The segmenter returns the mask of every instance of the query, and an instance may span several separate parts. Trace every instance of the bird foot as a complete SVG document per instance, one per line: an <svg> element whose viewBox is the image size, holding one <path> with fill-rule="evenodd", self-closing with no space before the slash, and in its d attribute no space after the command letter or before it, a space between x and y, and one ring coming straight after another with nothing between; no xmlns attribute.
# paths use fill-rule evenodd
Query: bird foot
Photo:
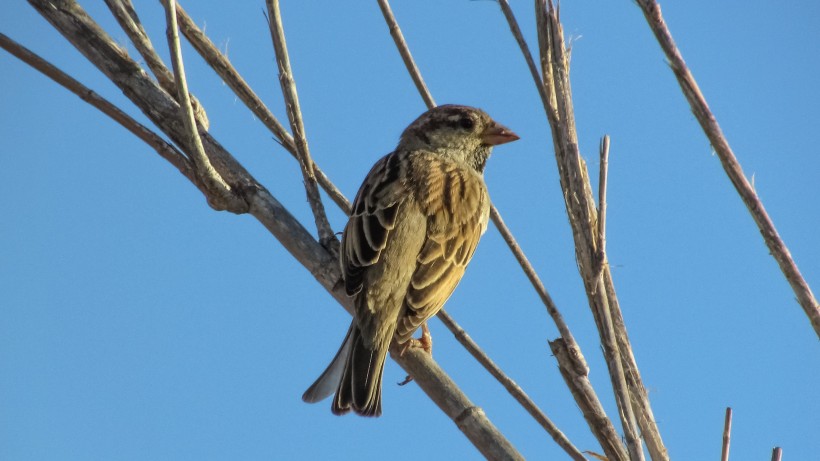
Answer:
<svg viewBox="0 0 820 461"><path fill-rule="evenodd" d="M420 348L432 356L432 337L426 322L421 325L422 332L421 337L417 339L416 338L412 338L405 344L400 353L401 357L410 348ZM403 381L398 383L399 386L404 386L413 380L412 375L407 375Z"/></svg>
<svg viewBox="0 0 820 461"><path fill-rule="evenodd" d="M420 348L432 356L432 337L426 322L421 325L422 333L419 339L412 338L405 344L400 353L402 357L406 351L411 348Z"/></svg>

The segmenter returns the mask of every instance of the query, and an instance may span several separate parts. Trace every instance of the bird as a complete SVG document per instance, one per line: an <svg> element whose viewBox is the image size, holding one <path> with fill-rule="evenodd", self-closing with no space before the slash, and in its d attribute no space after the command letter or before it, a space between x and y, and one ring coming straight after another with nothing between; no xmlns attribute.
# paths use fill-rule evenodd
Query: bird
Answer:
<svg viewBox="0 0 820 461"><path fill-rule="evenodd" d="M422 114L404 130L394 151L377 161L364 179L352 206L352 212L343 232L339 258L346 295L353 298L354 316L341 347L327 368L301 397L305 402L316 403L335 393L331 406L332 413L342 415L352 411L362 416L380 416L382 411L381 393L383 369L392 340L406 348L412 344L431 352L431 340L425 322L441 309L460 281L488 224L490 201L483 175L486 163L494 146L518 140L519 136L494 120L481 109L459 105L440 105ZM411 338L420 325L423 332L421 341Z"/></svg>

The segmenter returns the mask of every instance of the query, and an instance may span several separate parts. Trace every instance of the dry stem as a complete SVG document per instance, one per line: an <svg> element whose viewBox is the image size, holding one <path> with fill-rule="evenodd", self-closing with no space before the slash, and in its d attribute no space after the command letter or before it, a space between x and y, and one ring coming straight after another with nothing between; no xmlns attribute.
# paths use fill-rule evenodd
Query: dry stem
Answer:
<svg viewBox="0 0 820 461"><path fill-rule="evenodd" d="M147 35L130 0L104 0L111 12L155 76L161 87L176 99L177 92L173 74L167 68L155 50L150 39ZM191 103L197 120L205 129L209 129L209 121L203 107L194 95L190 95Z"/></svg>
<svg viewBox="0 0 820 461"><path fill-rule="evenodd" d="M562 449L573 459L577 461L585 461L584 456L530 398L517 383L504 373L481 349L472 339L443 309L437 316L474 358L494 377L501 383L504 387L545 430Z"/></svg>
<svg viewBox="0 0 820 461"><path fill-rule="evenodd" d="M137 121L108 101L93 91L51 64L5 35L0 32L0 47L70 91L118 123L151 147L162 157L174 166L188 179L195 184L199 184L190 161L185 155L148 128Z"/></svg>
<svg viewBox="0 0 820 461"><path fill-rule="evenodd" d="M177 3L177 11L180 29L189 42L194 48L234 93L271 132L282 146L294 157L298 159L298 155L295 142L290 134L239 74L227 58L196 25L181 6ZM331 198L346 214L350 213L351 206L349 201L329 179L314 161L313 169L318 182Z"/></svg>
<svg viewBox="0 0 820 461"><path fill-rule="evenodd" d="M726 407L724 427L722 440L721 461L728 461L729 459L730 439L731 435L732 415L732 411L731 407Z"/></svg>
<svg viewBox="0 0 820 461"><path fill-rule="evenodd" d="M231 188L212 165L205 151L199 133L187 86L178 33L175 4L175 0L166 0L164 4L166 12L167 27L166 31L177 87L177 97L181 110L181 116L185 129L185 145L196 168L196 172L208 191L208 203L217 210L226 210L245 211L236 206L239 201L231 193Z"/></svg>
<svg viewBox="0 0 820 461"><path fill-rule="evenodd" d="M413 81L428 108L434 108L436 104L423 79L415 63L405 40L387 0L378 0L379 5L393 39Z"/></svg>
<svg viewBox="0 0 820 461"><path fill-rule="evenodd" d="M320 243L334 253L338 253L339 243L328 221L318 188L311 157L306 138L302 115L289 58L278 0L266 0L271 35L274 46L279 72L279 79L285 101L287 112L294 138L299 161L303 175L307 197L313 213L319 236Z"/></svg>

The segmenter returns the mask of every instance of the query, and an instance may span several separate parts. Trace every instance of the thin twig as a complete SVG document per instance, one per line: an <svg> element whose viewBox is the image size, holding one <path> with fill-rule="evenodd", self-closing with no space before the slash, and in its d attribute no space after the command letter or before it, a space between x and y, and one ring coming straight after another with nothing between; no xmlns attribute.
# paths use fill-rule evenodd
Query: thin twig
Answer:
<svg viewBox="0 0 820 461"><path fill-rule="evenodd" d="M535 82L540 82L541 77L536 66L531 53L522 33L512 10L509 4L506 0L502 0L498 3L506 19L512 34L522 52L524 58L530 71L531 75ZM553 105L550 99L549 94L543 85L537 84L536 88L542 100L542 103L547 113L547 116L551 119L555 117L554 110L549 110Z"/></svg>
<svg viewBox="0 0 820 461"><path fill-rule="evenodd" d="M589 379L589 368L583 355L577 345L572 345L562 337L549 342L550 348L558 364L560 372L590 429L607 455L603 459L610 461L625 461L629 459L627 452L611 420L606 414L601 403L596 394Z"/></svg>
<svg viewBox="0 0 820 461"><path fill-rule="evenodd" d="M189 42L200 55L234 93L272 133L285 150L298 160L298 155L295 143L291 135L250 87L233 66L229 60L213 43L194 22L183 8L177 3L177 11L180 29ZM317 181L331 198L346 214L350 214L351 206L349 201L329 179L314 161L313 168Z"/></svg>
<svg viewBox="0 0 820 461"><path fill-rule="evenodd" d="M292 132L294 137L307 195L318 231L320 243L334 253L338 252L339 243L328 221L318 188L313 165L305 134L305 130L294 79L291 68L278 0L267 0L266 4L269 17L269 25L279 71L279 80L284 98Z"/></svg>
<svg viewBox="0 0 820 461"><path fill-rule="evenodd" d="M753 187L746 178L739 163L721 129L675 43L661 13L660 5L655 0L638 0L637 2L663 51L694 114L715 151L726 173L758 226L765 242L795 294L799 303L808 317L816 335L820 338L820 305L800 272L787 247L781 238Z"/></svg>
<svg viewBox="0 0 820 461"><path fill-rule="evenodd" d="M771 461L781 461L782 455L782 448L780 447L775 447L773 450L772 454Z"/></svg>
<svg viewBox="0 0 820 461"><path fill-rule="evenodd" d="M525 254L518 244L495 207L492 207L490 216L505 241L537 293L546 307L558 330L561 337L572 343L577 345L569 328L547 290Z"/></svg>
<svg viewBox="0 0 820 461"><path fill-rule="evenodd" d="M29 65L76 95L111 118L154 149L161 156L175 167L187 178L194 183L198 183L190 161L185 155L148 128L137 121L92 90L29 50L0 32L0 46L19 59Z"/></svg>
<svg viewBox="0 0 820 461"><path fill-rule="evenodd" d="M176 99L177 91L173 75L156 52L151 41L146 33L130 0L104 0L108 7L122 28L155 76L161 87ZM203 107L194 95L190 95L191 103L197 120L206 130L209 126L209 121Z"/></svg>
<svg viewBox="0 0 820 461"><path fill-rule="evenodd" d="M617 341L610 308L607 297L603 276L600 276L597 288L603 323L602 342L605 356L610 373L610 379L612 383L627 446L631 461L640 461L644 459L643 450L628 386Z"/></svg>
<svg viewBox="0 0 820 461"><path fill-rule="evenodd" d="M167 26L166 32L177 86L177 98L180 103L181 115L185 128L187 141L186 146L195 165L197 173L211 193L207 196L209 204L216 209L229 209L231 200L231 188L214 168L205 152L199 133L189 95L181 52L176 15L175 0L165 0L165 6Z"/></svg>
<svg viewBox="0 0 820 461"><path fill-rule="evenodd" d="M613 385L616 397L620 402L620 415L631 461L643 460L643 450L637 427L629 390L618 345L610 307L608 300L603 272L606 265L606 254L605 250L606 232L605 224L607 203L606 201L607 187L609 145L609 136L605 135L601 140L600 149L599 193L597 229L598 253L596 275L597 283L595 290L600 299L605 329L604 339L606 343L604 349L613 377Z"/></svg>
<svg viewBox="0 0 820 461"><path fill-rule="evenodd" d="M387 0L378 0L379 5L389 29L391 35L396 45L412 79L428 108L432 109L436 104L423 79L413 59L406 42L391 9Z"/></svg>
<svg viewBox="0 0 820 461"><path fill-rule="evenodd" d="M530 398L515 381L510 378L491 360L462 328L443 310L438 313L438 317L444 324L453 333L455 337L467 350L492 376L496 378L513 397L545 430L562 449L573 459L577 461L586 461L584 456Z"/></svg>
<svg viewBox="0 0 820 461"><path fill-rule="evenodd" d="M598 263L599 265L597 277L601 277L606 261L606 216L607 204L606 200L608 172L608 163L610 140L609 136L605 135L601 140L599 148L600 159L599 172L599 189L598 212Z"/></svg>
<svg viewBox="0 0 820 461"><path fill-rule="evenodd" d="M728 461L729 459L730 442L732 421L732 410L730 406L726 408L722 442L721 461Z"/></svg>
<svg viewBox="0 0 820 461"><path fill-rule="evenodd" d="M604 350L613 373L613 386L617 399L622 403L618 406L621 410L620 415L631 460L643 460L643 451L637 427L629 390L618 345L610 307L608 300L603 272L606 265L606 253L605 249L606 235L606 225L608 162L610 140L607 134L602 139L599 147L600 153L598 213L597 226L597 239L598 245L596 277L597 283L595 289L602 307L604 324L606 331L604 336L606 343Z"/></svg>

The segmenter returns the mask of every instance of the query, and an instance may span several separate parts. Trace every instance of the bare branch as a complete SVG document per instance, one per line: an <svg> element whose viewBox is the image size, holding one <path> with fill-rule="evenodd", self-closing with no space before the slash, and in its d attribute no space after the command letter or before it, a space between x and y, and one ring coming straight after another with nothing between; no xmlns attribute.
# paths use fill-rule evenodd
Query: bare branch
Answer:
<svg viewBox="0 0 820 461"><path fill-rule="evenodd" d="M553 320L562 338L577 346L573 336L570 331L568 325L564 322L563 317L549 294L543 283L514 237L509 230L495 207L492 207L490 216L506 243L517 260L547 309L547 311Z"/></svg>
<svg viewBox="0 0 820 461"><path fill-rule="evenodd" d="M156 52L140 21L138 16L130 0L105 0L105 2L120 25L157 79L161 87L176 99L177 92L173 74L168 69ZM209 121L203 107L194 95L190 95L191 103L197 120L205 129L209 129Z"/></svg>
<svg viewBox="0 0 820 461"><path fill-rule="evenodd" d="M96 93L26 48L11 39L0 32L0 46L16 57L67 89L111 118L154 149L161 156L175 167L188 179L195 184L199 184L189 159L174 146Z"/></svg>
<svg viewBox="0 0 820 461"><path fill-rule="evenodd" d="M313 164L305 135L305 130L294 79L292 72L284 34L278 0L266 0L270 30L274 46L279 72L279 79L285 101L287 111L295 141L299 161L303 175L307 197L313 213L321 244L330 249L334 253L338 253L339 243L328 221L317 185Z"/></svg>
<svg viewBox="0 0 820 461"><path fill-rule="evenodd" d="M184 145L188 148L191 157L196 167L197 174L205 185L208 192L208 203L217 210L224 210L235 208L236 199L231 193L231 188L212 165L204 149L198 130L187 86L178 33L178 29L176 17L175 0L165 0L165 5L167 26L166 33L171 53L175 79L177 86L177 98L182 109L181 116L185 127L186 137Z"/></svg>
<svg viewBox="0 0 820 461"><path fill-rule="evenodd" d="M612 422L605 412L602 405L597 396L588 377L589 369L586 361L577 344L572 345L562 337L548 343L559 365L559 370L590 428L592 433L599 442L605 453L607 461L627 461L629 457Z"/></svg>
<svg viewBox="0 0 820 461"><path fill-rule="evenodd" d="M573 459L577 461L585 461L583 454L569 440L517 384L502 371L471 338L443 309L438 313L438 317L472 356L494 377L495 377L516 400L545 430L562 449Z"/></svg>
<svg viewBox="0 0 820 461"><path fill-rule="evenodd" d="M229 60L197 26L181 6L177 3L177 11L180 29L189 42L200 55L235 94L271 132L281 144L294 158L298 159L297 149L293 138L232 65ZM314 161L313 169L318 182L331 198L346 214L350 213L350 203L346 198L324 173Z"/></svg>
<svg viewBox="0 0 820 461"><path fill-rule="evenodd" d="M406 42L391 9L387 0L378 0L379 5L389 29L391 35L398 49L408 71L412 79L429 110L430 109L437 106L423 79L413 59Z"/></svg>
<svg viewBox="0 0 820 461"><path fill-rule="evenodd" d="M800 272L787 247L779 235L761 200L745 176L739 163L721 129L675 43L661 13L660 5L655 0L637 0L649 25L665 54L682 90L695 116L715 151L726 173L758 226L765 242L795 294L799 303L808 317L816 335L820 338L820 305Z"/></svg>
<svg viewBox="0 0 820 461"><path fill-rule="evenodd" d="M730 438L731 434L732 416L732 411L731 407L726 407L725 418L722 442L721 461L729 461Z"/></svg>
<svg viewBox="0 0 820 461"><path fill-rule="evenodd" d="M610 140L609 136L605 135L601 140L599 151L600 156L599 175L599 189L598 212L598 240L599 244L598 253L598 262L599 266L596 277L601 277L603 272L603 268L606 263L606 212L607 206L606 202L608 169L608 163Z"/></svg>

